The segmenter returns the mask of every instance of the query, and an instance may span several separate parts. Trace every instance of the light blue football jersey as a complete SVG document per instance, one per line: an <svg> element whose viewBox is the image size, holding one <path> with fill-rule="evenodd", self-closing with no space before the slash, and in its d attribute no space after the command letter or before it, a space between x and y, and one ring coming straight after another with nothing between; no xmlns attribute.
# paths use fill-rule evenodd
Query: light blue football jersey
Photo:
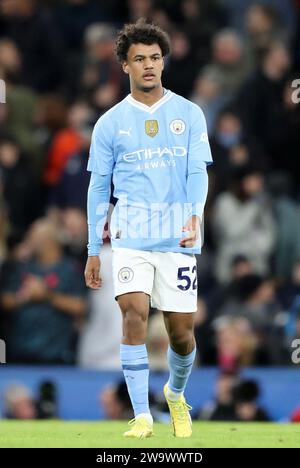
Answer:
<svg viewBox="0 0 300 468"><path fill-rule="evenodd" d="M207 133L205 118L201 109L195 104L167 89L161 99L150 107L136 100L130 95L101 116L94 127L88 165L88 170L103 175L113 174L114 196L118 200L112 215L110 227L112 246L142 250L190 253L201 253L201 237L193 248L180 248L179 241L183 238L182 228L192 213L192 208L187 199L187 176L196 173L205 161L207 165L213 163Z"/></svg>

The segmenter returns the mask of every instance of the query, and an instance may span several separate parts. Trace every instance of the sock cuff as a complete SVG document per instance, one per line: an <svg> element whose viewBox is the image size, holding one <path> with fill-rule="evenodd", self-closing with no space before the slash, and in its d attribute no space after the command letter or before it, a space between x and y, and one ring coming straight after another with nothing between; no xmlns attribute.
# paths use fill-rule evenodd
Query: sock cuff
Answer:
<svg viewBox="0 0 300 468"><path fill-rule="evenodd" d="M142 359L143 361L148 360L148 354L147 349L145 344L139 345L129 345L121 344L120 347L120 354L121 360L140 360Z"/></svg>

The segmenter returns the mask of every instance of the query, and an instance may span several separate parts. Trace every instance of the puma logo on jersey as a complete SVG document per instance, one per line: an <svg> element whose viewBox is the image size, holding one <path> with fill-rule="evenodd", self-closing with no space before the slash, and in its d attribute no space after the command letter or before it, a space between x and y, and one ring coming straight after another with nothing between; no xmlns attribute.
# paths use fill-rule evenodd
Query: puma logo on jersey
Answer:
<svg viewBox="0 0 300 468"><path fill-rule="evenodd" d="M120 129L119 132L119 134L122 135L124 134L125 135L131 136L131 128L130 128L127 130Z"/></svg>

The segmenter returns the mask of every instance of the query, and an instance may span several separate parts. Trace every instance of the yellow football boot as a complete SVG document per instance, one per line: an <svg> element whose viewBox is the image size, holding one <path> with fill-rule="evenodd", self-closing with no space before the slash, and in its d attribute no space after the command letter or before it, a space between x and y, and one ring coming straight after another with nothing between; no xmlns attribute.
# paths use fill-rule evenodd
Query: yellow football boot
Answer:
<svg viewBox="0 0 300 468"><path fill-rule="evenodd" d="M147 419L143 417L138 417L140 418L135 418L131 420L130 420L128 424L134 427L128 431L126 431L123 435L128 438L135 438L142 439L150 437L153 435L153 424L150 423Z"/></svg>
<svg viewBox="0 0 300 468"><path fill-rule="evenodd" d="M189 412L192 408L191 406L187 404L185 399L183 395L181 396L179 400L173 401L168 398L168 387L167 383L164 387L164 393L169 409L175 437L186 438L191 437L192 433L192 421Z"/></svg>

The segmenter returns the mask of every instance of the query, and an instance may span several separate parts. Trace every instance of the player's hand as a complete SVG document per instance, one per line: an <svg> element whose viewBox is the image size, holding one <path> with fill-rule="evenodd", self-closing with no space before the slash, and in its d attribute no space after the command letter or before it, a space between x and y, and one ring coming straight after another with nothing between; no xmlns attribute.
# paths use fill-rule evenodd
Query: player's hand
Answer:
<svg viewBox="0 0 300 468"><path fill-rule="evenodd" d="M99 257L97 256L89 256L87 260L85 271L84 273L86 286L92 289L99 289L102 285L102 279L100 274L101 262Z"/></svg>
<svg viewBox="0 0 300 468"><path fill-rule="evenodd" d="M198 216L194 215L188 219L188 220L182 230L183 232L187 232L188 234L184 237L181 240L179 244L182 247L189 248L194 246L196 241L199 237L200 222L200 218Z"/></svg>

